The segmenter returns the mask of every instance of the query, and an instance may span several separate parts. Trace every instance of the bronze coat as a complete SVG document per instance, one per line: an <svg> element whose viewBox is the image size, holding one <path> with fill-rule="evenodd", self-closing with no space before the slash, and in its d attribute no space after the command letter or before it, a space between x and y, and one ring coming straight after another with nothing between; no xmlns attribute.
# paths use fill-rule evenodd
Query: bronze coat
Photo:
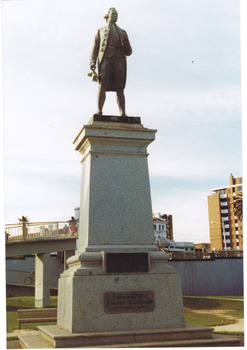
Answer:
<svg viewBox="0 0 247 350"><path fill-rule="evenodd" d="M103 62L109 40L109 35L110 31L108 25L98 30L96 35L92 51L90 64L94 63L95 65L98 59L98 74L100 80L101 67L101 63ZM119 45L120 49L116 49L113 54L115 54L117 58L124 58L124 81L122 85L125 86L126 80L126 56L131 55L132 51L126 31L122 29L116 25L116 28L119 35L119 39L121 44ZM105 89L107 90L116 91L113 87Z"/></svg>

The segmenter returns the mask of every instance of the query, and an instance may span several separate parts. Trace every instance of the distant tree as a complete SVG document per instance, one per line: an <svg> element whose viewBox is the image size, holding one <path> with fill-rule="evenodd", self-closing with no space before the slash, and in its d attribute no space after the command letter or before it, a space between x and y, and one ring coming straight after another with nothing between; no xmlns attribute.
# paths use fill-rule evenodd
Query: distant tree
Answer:
<svg viewBox="0 0 247 350"><path fill-rule="evenodd" d="M24 224L29 222L29 220L27 216L22 216L22 217L18 219L20 223L23 223L21 224L26 225Z"/></svg>
<svg viewBox="0 0 247 350"><path fill-rule="evenodd" d="M22 233L24 241L26 238L27 240L28 234L28 229L26 225L29 221L27 216L23 216L17 220L19 220L19 221L22 225Z"/></svg>
<svg viewBox="0 0 247 350"><path fill-rule="evenodd" d="M242 192L239 192L238 197L237 195L233 202L234 210L234 212L237 217L240 221L242 221L243 215L243 197Z"/></svg>

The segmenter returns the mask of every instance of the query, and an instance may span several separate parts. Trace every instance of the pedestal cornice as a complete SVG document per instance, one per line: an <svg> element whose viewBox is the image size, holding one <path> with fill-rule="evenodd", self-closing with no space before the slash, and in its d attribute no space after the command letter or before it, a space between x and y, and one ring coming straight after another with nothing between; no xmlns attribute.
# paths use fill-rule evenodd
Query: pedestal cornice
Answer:
<svg viewBox="0 0 247 350"><path fill-rule="evenodd" d="M96 145L99 141L102 145L102 138L105 145L111 143L122 145L128 144L129 145L134 144L140 147L144 146L148 146L155 138L155 134L157 130L145 128L140 124L135 124L133 123L129 124L117 122L99 121L93 121L92 124L88 124L83 126L83 127L73 142L76 150L83 154L85 150L89 145L88 141L93 141ZM114 117L120 119L120 117Z"/></svg>

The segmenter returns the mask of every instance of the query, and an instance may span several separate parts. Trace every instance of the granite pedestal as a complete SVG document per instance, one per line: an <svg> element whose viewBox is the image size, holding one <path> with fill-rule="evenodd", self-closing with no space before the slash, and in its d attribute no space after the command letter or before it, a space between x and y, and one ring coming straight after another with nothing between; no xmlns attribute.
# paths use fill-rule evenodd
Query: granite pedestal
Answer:
<svg viewBox="0 0 247 350"><path fill-rule="evenodd" d="M59 283L57 326L71 333L86 332L98 332L180 327L184 327L183 309L180 277L176 271L167 264L168 255L157 251L154 243L151 200L147 158L147 146L154 140L156 131L142 127L139 118L99 117L95 116L81 131L74 141L76 148L82 155L82 178L80 212L79 247L76 255L67 260L69 269L62 274Z"/></svg>
<svg viewBox="0 0 247 350"><path fill-rule="evenodd" d="M223 344L212 339L212 328L185 326L184 321L181 282L179 274L168 263L168 254L158 251L154 244L151 200L146 147L154 140L156 131L142 127L139 117L94 116L82 129L74 141L76 148L82 155L82 170L79 237L78 249L75 255L66 260L69 268L60 275L58 291L57 325L39 327L39 336L19 337L23 346L35 348L34 344L45 344L49 347L78 347L99 346L130 347L151 346L194 346Z"/></svg>

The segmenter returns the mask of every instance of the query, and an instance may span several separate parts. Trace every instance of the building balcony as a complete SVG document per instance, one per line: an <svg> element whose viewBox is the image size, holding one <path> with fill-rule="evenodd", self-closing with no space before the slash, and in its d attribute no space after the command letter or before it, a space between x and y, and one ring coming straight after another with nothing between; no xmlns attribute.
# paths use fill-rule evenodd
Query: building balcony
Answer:
<svg viewBox="0 0 247 350"><path fill-rule="evenodd" d="M228 209L221 209L221 214L228 214Z"/></svg>

